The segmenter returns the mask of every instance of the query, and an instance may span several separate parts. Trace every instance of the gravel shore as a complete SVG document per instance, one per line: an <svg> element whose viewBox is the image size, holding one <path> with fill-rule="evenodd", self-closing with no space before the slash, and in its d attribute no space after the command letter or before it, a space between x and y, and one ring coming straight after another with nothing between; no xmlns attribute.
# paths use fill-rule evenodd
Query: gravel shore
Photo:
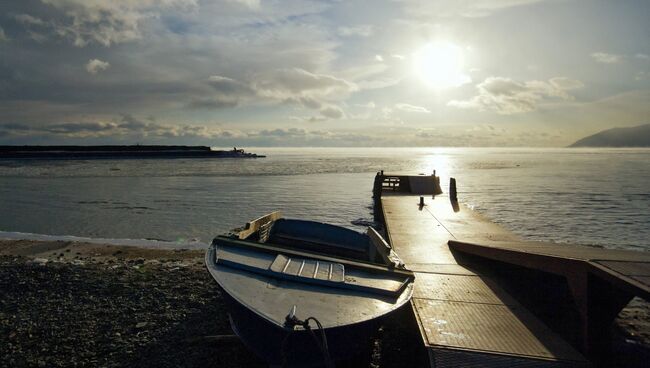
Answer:
<svg viewBox="0 0 650 368"><path fill-rule="evenodd" d="M189 367L265 367L232 333L220 291L203 266L203 251L159 249L66 242L0 241L0 367L124 366ZM418 328L411 326L405 313L379 332L376 340L369 342L369 356L360 365L374 367L415 366L422 360L416 349L418 337L412 334ZM636 300L620 314L615 327L616 334L615 349L621 356L617 364L623 367L641 367L650 357L650 309L647 303Z"/></svg>
<svg viewBox="0 0 650 368"><path fill-rule="evenodd" d="M203 261L203 251L158 249L65 242L0 241L0 367L52 367L85 366L118 367L130 366L173 367L262 367L267 366L247 350L231 331L221 292L206 270ZM416 366L421 358L415 351L417 337L409 333L418 330L398 322L378 332L377 338L369 343L368 356L347 366L385 367Z"/></svg>
<svg viewBox="0 0 650 368"><path fill-rule="evenodd" d="M25 366L155 366L159 367L198 366L210 367L263 366L237 339L223 339L215 342L214 335L232 335L220 293L204 269L200 252L155 251L156 259L141 257L143 250L96 246L81 250L79 245L65 244L61 247L37 244L47 252L52 251L49 255L41 254L35 258L19 255L0 255L0 341L0 365L16 367Z"/></svg>

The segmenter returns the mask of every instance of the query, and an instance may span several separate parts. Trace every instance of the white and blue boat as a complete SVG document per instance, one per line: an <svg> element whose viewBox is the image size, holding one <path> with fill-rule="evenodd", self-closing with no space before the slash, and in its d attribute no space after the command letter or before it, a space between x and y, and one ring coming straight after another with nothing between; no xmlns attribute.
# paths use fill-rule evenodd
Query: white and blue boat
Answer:
<svg viewBox="0 0 650 368"><path fill-rule="evenodd" d="M250 222L230 234L216 237L206 253L206 266L226 295L232 328L249 349L272 365L295 366L327 366L338 360L349 359L368 346L368 341L382 320L408 302L412 296L414 275L404 268L403 264L383 238L371 227L366 235L341 227L311 221L283 219L278 211Z"/></svg>

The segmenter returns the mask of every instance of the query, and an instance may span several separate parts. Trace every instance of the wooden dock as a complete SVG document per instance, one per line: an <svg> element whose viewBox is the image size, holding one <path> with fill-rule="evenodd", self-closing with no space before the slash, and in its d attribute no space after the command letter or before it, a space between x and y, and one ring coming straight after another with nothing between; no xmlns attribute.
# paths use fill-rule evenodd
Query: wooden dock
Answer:
<svg viewBox="0 0 650 368"><path fill-rule="evenodd" d="M374 192L377 217L382 221L390 244L408 268L416 273L415 290L411 305L432 367L531 367L586 366L591 364L585 357L595 358L594 349L599 348L613 319L635 294L648 298L650 275L650 256L644 253L624 251L613 251L584 247L524 242L517 236L441 194L438 178L434 176L389 175L382 172L376 176ZM480 263L497 262L535 270L567 278L580 317L581 343L574 347L569 344L502 288L488 267L474 267L477 257Z"/></svg>

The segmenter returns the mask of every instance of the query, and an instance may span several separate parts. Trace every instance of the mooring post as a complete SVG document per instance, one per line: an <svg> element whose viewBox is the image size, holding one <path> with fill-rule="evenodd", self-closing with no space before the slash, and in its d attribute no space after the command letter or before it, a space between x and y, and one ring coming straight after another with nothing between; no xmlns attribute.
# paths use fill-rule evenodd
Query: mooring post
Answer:
<svg viewBox="0 0 650 368"><path fill-rule="evenodd" d="M449 193L450 199L455 201L457 200L457 196L456 179L454 178L450 178Z"/></svg>
<svg viewBox="0 0 650 368"><path fill-rule="evenodd" d="M424 206L424 197L422 196L420 196L420 200L419 205L420 207Z"/></svg>
<svg viewBox="0 0 650 368"><path fill-rule="evenodd" d="M436 170L433 170L432 176L433 184L433 188L432 199L435 199L435 195L440 193L437 193L437 183Z"/></svg>

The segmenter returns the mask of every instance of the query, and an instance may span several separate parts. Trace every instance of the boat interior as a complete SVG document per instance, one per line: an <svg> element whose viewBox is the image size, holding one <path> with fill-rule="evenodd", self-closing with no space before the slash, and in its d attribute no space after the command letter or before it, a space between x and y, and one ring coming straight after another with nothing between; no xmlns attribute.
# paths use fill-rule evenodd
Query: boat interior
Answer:
<svg viewBox="0 0 650 368"><path fill-rule="evenodd" d="M402 262L383 238L371 227L366 234L336 226L310 221L283 219L278 211L250 222L242 229L237 229L228 236L219 236L215 238L207 256L209 269L220 265L229 268L252 273L277 280L286 280L320 287L342 289L385 297L394 302L400 297L405 289L414 279L413 273L405 269Z"/></svg>
<svg viewBox="0 0 650 368"><path fill-rule="evenodd" d="M277 211L247 223L246 226L233 234L237 239L272 245L276 247L313 252L329 256L379 264L397 268L404 268L404 264L390 246L376 230L369 227L365 235L350 229L318 222L283 218L281 212Z"/></svg>

